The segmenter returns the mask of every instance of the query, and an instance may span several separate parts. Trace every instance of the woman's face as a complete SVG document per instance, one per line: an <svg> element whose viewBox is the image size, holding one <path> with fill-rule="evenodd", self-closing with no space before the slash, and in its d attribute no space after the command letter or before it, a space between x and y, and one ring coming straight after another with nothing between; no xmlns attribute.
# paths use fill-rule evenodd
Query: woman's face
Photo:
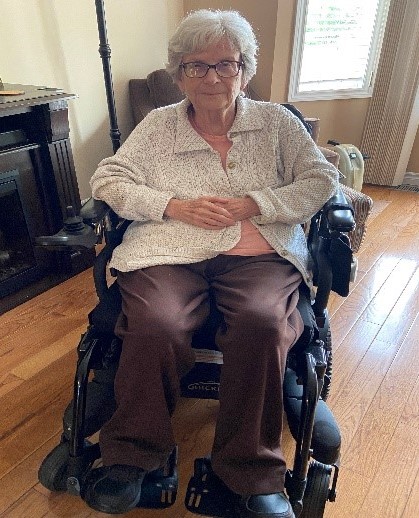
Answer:
<svg viewBox="0 0 419 518"><path fill-rule="evenodd" d="M217 75L215 69L211 68L203 78L191 78L186 76L182 69L181 78L177 83L182 92L189 98L196 112L203 111L227 111L235 107L235 101L241 90L245 88L246 84L243 80L243 72L241 68L237 76L224 78ZM217 44L212 45L203 51L184 55L182 61L184 63L195 62L199 62L211 65L224 61L241 61L240 54L228 41L223 40Z"/></svg>

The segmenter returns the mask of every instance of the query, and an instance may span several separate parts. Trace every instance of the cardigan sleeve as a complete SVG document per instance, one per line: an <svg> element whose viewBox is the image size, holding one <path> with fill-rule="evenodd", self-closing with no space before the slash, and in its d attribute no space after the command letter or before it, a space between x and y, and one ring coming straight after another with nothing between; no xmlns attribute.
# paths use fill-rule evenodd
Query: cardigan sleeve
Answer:
<svg viewBox="0 0 419 518"><path fill-rule="evenodd" d="M138 221L145 221L150 220L163 221L163 214L168 202L175 195L169 191L163 191L152 188L147 185L147 178L153 173L153 169L157 166L154 159L158 154L158 150L154 149L153 133L156 128L156 114L149 114L133 131L115 155L101 161L90 182L93 197L106 202L118 215L126 219Z"/></svg>
<svg viewBox="0 0 419 518"><path fill-rule="evenodd" d="M300 122L294 116L289 115L289 124L282 123L278 132L278 139L276 148L277 160L277 167L284 179L283 184L279 187L274 188L268 187L258 191L251 191L246 194L253 198L259 207L261 215L251 219L258 224L267 224L277 222L288 224L300 224L307 221L337 192L338 184L338 170L326 160Z"/></svg>

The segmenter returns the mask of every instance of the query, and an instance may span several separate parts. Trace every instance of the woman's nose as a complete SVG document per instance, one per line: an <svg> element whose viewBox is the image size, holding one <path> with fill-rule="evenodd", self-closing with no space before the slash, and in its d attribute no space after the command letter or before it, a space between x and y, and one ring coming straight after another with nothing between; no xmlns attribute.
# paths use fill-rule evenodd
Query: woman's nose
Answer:
<svg viewBox="0 0 419 518"><path fill-rule="evenodd" d="M213 83L221 81L220 80L220 78L214 68L210 68L207 73L204 77L205 82Z"/></svg>

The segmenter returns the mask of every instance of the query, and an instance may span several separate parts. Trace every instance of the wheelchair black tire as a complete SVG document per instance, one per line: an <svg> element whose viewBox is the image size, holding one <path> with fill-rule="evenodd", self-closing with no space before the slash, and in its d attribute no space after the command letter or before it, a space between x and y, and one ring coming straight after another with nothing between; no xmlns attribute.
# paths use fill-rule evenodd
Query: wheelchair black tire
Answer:
<svg viewBox="0 0 419 518"><path fill-rule="evenodd" d="M47 455L41 464L38 471L38 480L45 488L53 492L66 491L67 487L67 472L69 456L69 442L61 442Z"/></svg>
<svg viewBox="0 0 419 518"><path fill-rule="evenodd" d="M303 502L303 510L299 518L322 518L324 513L326 503L329 499L330 483L332 467L313 460L310 464L307 476L307 484L304 495Z"/></svg>
<svg viewBox="0 0 419 518"><path fill-rule="evenodd" d="M323 401L327 401L330 394L332 376L333 368L333 360L332 341L331 332L329 328L326 336L325 345L325 349L327 353L327 362L323 386L321 391L320 396L323 400Z"/></svg>
<svg viewBox="0 0 419 518"><path fill-rule="evenodd" d="M53 492L61 492L67 490L67 473L70 454L69 453L69 441L62 441L47 455L41 464L38 471L38 480L45 488ZM86 445L92 444L89 441L85 441ZM85 467L90 469L90 465Z"/></svg>

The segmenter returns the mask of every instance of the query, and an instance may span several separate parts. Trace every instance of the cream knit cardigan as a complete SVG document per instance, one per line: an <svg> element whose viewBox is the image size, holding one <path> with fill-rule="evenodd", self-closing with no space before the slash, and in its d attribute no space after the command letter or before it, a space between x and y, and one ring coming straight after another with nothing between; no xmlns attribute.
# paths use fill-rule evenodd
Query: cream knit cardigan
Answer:
<svg viewBox="0 0 419 518"><path fill-rule="evenodd" d="M281 105L238 97L236 118L228 135L233 144L228 154L226 172L222 166L220 156L192 127L187 117L188 100L152 111L134 130L115 155L102 161L91 179L93 197L106 202L121 217L133 221L124 234L123 241L114 251L110 265L120 271L128 271L156 265L193 263L214 257L230 249L239 241L241 223L219 230L207 230L163 216L166 205L171 198L188 199L211 195L227 197L251 196L259 206L261 215L251 219L263 236L278 253L295 265L308 285L312 285L306 241L301 224L309 220L337 190L338 172L323 156L299 120Z"/></svg>

